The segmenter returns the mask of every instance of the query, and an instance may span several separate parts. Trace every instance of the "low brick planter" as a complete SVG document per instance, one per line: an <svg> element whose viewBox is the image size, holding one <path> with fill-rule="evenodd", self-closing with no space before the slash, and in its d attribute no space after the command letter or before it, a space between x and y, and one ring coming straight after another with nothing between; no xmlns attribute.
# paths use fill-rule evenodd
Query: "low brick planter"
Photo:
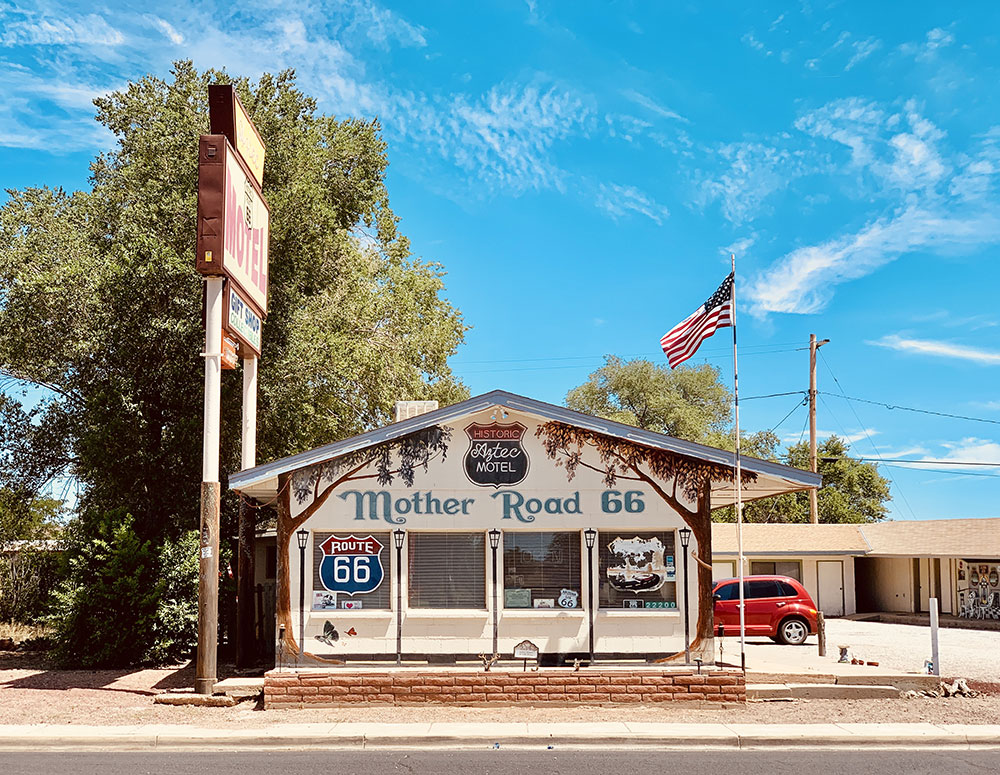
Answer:
<svg viewBox="0 0 1000 775"><path fill-rule="evenodd" d="M672 670L585 669L580 671L553 669L530 672L503 670L486 672L465 670L426 672L401 670L381 672L353 671L348 668L330 670L272 671L264 676L265 709L334 706L361 703L399 704L454 703L474 705L505 704L643 704L680 701L725 702L744 702L746 698L745 678L740 671L705 671L701 674Z"/></svg>

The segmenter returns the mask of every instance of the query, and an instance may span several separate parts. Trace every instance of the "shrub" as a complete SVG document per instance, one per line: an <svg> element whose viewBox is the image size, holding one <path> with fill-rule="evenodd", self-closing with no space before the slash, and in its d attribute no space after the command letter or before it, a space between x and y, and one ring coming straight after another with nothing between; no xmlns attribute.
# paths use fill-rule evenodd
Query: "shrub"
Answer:
<svg viewBox="0 0 1000 775"><path fill-rule="evenodd" d="M160 576L163 583L162 592L157 606L154 630L154 640L147 660L155 663L175 663L192 655L197 644L198 624L199 537L198 531L188 531L175 542L165 542L159 553Z"/></svg>
<svg viewBox="0 0 1000 775"><path fill-rule="evenodd" d="M59 578L60 561L57 553L28 546L0 558L0 621L24 624L34 624L45 616L51 592Z"/></svg>
<svg viewBox="0 0 1000 775"><path fill-rule="evenodd" d="M140 540L134 529L132 515L119 511L112 511L78 522L68 549L68 578L56 589L50 621L54 628L55 656L59 663L89 668L112 667L139 664L149 661L156 639L158 606L166 584L159 576L159 558L151 542Z"/></svg>

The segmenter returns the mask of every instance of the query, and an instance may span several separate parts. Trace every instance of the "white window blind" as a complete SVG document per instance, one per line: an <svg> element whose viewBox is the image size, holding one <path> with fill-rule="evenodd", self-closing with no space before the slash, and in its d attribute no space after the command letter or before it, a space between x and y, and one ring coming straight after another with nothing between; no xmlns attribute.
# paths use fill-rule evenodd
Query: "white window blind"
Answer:
<svg viewBox="0 0 1000 775"><path fill-rule="evenodd" d="M408 605L413 608L467 609L485 609L485 535L481 533L437 533L412 531L407 534L409 567L408 574Z"/></svg>

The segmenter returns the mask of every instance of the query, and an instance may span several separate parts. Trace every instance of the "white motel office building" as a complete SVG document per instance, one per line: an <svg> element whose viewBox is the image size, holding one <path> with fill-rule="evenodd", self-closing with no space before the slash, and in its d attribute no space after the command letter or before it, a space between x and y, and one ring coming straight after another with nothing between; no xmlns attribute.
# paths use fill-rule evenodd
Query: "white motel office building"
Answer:
<svg viewBox="0 0 1000 775"><path fill-rule="evenodd" d="M455 661L495 652L509 659L516 645L528 639L538 647L543 663L560 664L575 657L656 660L691 653L711 658L712 509L734 503L734 454L593 417L502 391L496 391L441 409L435 409L349 439L243 471L231 477L229 487L260 503L278 503L276 547L261 543L256 577L265 585L273 575L278 659L302 659L314 664L369 660ZM749 500L818 486L817 475L767 461L743 458L743 498Z"/></svg>

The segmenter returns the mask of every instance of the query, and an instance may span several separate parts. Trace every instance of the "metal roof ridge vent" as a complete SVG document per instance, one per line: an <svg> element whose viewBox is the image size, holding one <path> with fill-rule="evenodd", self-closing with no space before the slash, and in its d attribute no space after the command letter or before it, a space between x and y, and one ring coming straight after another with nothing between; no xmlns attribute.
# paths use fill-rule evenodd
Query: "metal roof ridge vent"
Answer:
<svg viewBox="0 0 1000 775"><path fill-rule="evenodd" d="M439 408L439 402L436 400L403 400L395 402L395 417L394 422L399 422L403 420L410 419L430 412L435 411Z"/></svg>

